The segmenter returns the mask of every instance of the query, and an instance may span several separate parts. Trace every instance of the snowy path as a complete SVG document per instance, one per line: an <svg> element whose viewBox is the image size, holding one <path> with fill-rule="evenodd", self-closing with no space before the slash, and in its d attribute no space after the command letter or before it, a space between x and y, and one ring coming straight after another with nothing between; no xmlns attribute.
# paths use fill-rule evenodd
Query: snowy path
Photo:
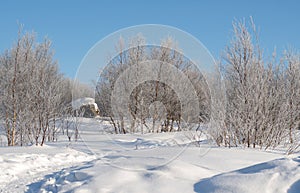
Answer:
<svg viewBox="0 0 300 193"><path fill-rule="evenodd" d="M44 176L53 171L59 171L63 169L68 167L77 165L81 163L96 158L93 156L89 156L84 153L73 150L69 148L63 147L58 148L54 147L47 146L43 147L24 147L2 148L0 150L1 154L0 159L0 192L23 192L27 191L28 187L25 187L29 184L36 181L42 180Z"/></svg>

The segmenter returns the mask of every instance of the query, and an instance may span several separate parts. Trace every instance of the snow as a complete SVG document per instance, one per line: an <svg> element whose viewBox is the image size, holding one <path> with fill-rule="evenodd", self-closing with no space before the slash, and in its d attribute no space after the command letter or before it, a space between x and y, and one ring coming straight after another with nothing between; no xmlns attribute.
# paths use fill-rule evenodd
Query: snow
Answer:
<svg viewBox="0 0 300 193"><path fill-rule="evenodd" d="M83 118L80 133L80 140L76 142L61 141L67 136L60 136L60 142L50 143L43 147L0 147L0 192L71 192L86 193L90 192L113 193L179 192L177 193L187 192L215 193L224 192L256 192L297 193L300 189L300 153L286 155L280 152L271 151L267 152L259 149L231 148L223 148L214 146L202 137L199 147L191 144L185 133L157 133L140 135L136 134L116 135L103 132L104 124L99 122L95 119L89 119Z"/></svg>
<svg viewBox="0 0 300 193"><path fill-rule="evenodd" d="M1 155L0 158L0 172L1 170L0 179L0 192L22 192L26 190L26 184L29 184L35 181L43 179L43 176L47 174L52 171L57 171L61 170L66 167L71 167L94 158L94 156L89 155L89 156L84 153L68 148L64 147L53 147L49 146L37 147L34 146L30 147L12 147L0 148Z"/></svg>
<svg viewBox="0 0 300 193"><path fill-rule="evenodd" d="M300 179L300 175L299 158L281 158L266 162L257 164L244 168L230 172L220 174L210 178L205 179L200 181L194 185L194 190L197 192L228 192L233 193L246 192L293 192L295 193L300 191L300 189L296 190L295 186L299 186Z"/></svg>
<svg viewBox="0 0 300 193"><path fill-rule="evenodd" d="M80 109L81 106L86 105L90 105L90 104L94 105L95 109L98 110L99 110L98 106L95 102L95 99L93 98L86 97L84 98L80 98L72 101L72 108L76 110Z"/></svg>

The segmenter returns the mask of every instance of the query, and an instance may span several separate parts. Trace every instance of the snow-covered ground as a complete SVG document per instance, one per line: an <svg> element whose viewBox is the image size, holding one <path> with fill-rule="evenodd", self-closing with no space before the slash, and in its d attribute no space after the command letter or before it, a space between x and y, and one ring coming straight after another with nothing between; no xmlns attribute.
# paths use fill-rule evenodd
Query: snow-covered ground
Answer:
<svg viewBox="0 0 300 193"><path fill-rule="evenodd" d="M136 135L108 135L103 132L104 126L92 119L85 119L81 125L80 141L70 143L64 140L67 136L60 136L59 142L49 143L43 147L0 147L0 192L72 192L85 193L89 192L114 193L121 193L176 192L180 193L197 192L201 193L224 192L271 192L278 193L282 192L295 193L300 192L300 154L286 155L279 152L267 152L260 150L237 148L221 148L211 145L203 138L200 143L200 147L189 143L190 141L185 133L171 133Z"/></svg>

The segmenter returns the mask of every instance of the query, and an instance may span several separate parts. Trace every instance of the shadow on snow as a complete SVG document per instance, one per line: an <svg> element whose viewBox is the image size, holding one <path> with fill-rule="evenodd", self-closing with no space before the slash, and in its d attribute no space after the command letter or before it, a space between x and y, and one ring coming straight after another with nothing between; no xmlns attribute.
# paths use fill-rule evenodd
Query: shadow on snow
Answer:
<svg viewBox="0 0 300 193"><path fill-rule="evenodd" d="M65 168L59 171L44 176L42 180L27 185L27 189L26 193L48 192L54 192L52 193L60 192L62 185L69 183L70 184L76 184L76 186L72 187L72 186L65 192L74 192L74 190L83 185L88 183L91 179L93 177L81 171L82 170L93 167L95 163L98 160L92 160L94 161L85 162L83 165L79 166L74 166L69 168ZM80 182L78 183L72 183L74 182Z"/></svg>

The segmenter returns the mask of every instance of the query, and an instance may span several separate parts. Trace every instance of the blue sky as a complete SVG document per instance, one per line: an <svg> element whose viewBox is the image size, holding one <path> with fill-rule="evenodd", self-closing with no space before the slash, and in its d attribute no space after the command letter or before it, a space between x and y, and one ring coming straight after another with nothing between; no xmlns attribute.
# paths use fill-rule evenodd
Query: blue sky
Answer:
<svg viewBox="0 0 300 193"><path fill-rule="evenodd" d="M181 1L168 0L138 1L131 0L123 1L86 1L66 0L62 1L54 0L42 1L34 0L19 1L13 0L4 0L0 2L0 50L1 52L10 47L16 38L18 29L17 22L24 24L25 30L29 31L34 30L41 40L45 35L52 40L55 51L55 57L59 62L61 71L66 75L70 77L74 77L78 66L85 55L92 46L104 37L117 30L134 25L145 24L161 24L173 26L183 30L193 35L205 45L215 58L219 57L226 44L228 44L232 30L231 24L234 19L249 18L249 16L253 16L255 23L260 29L260 38L262 46L267 54L271 53L275 45L279 52L291 45L298 50L300 46L300 1L294 0L263 1L255 0L250 1L242 0L219 0L203 1L199 0Z"/></svg>

